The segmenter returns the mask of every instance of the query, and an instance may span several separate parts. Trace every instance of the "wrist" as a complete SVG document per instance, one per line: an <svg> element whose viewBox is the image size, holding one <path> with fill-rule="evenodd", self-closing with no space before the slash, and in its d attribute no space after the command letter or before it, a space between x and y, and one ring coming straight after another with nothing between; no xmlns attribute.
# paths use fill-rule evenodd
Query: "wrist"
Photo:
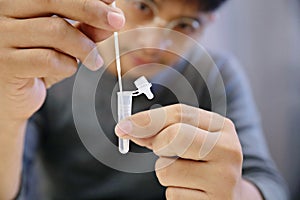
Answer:
<svg viewBox="0 0 300 200"><path fill-rule="evenodd" d="M20 184L20 179L22 168L22 158L24 146L24 142L27 120L17 120L6 118L0 118L0 178L1 176L0 183L0 197L12 197L16 195Z"/></svg>
<svg viewBox="0 0 300 200"><path fill-rule="evenodd" d="M26 123L26 121L31 117L23 114L25 113L21 112L21 110L23 109L15 107L14 106L13 110L11 106L6 106L11 109L6 110L5 108L0 110L0 123L1 125L10 124L16 124L14 125L22 124Z"/></svg>
<svg viewBox="0 0 300 200"><path fill-rule="evenodd" d="M16 133L20 131L25 130L26 124L27 124L27 120L25 119L14 119L0 116L0 136L2 132L4 134L11 133L16 132Z"/></svg>

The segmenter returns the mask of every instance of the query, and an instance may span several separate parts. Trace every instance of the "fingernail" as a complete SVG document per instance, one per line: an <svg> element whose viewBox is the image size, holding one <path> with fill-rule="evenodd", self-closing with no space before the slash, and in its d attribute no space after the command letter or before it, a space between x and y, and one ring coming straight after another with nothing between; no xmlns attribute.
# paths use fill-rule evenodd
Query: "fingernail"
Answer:
<svg viewBox="0 0 300 200"><path fill-rule="evenodd" d="M98 54L96 57L96 61L95 65L96 63L95 70L101 69L100 68L103 66L104 62L101 56Z"/></svg>
<svg viewBox="0 0 300 200"><path fill-rule="evenodd" d="M98 50L95 47L89 54L83 62L82 64L83 64L89 69L92 71L96 71L97 70L103 66L104 62L102 58L99 54Z"/></svg>
<svg viewBox="0 0 300 200"><path fill-rule="evenodd" d="M116 127L116 133L118 136L122 136L128 134L132 131L132 123L130 121L126 120L119 122Z"/></svg>
<svg viewBox="0 0 300 200"><path fill-rule="evenodd" d="M108 11L107 18L108 22L113 28L118 29L122 28L123 27L125 23L125 18L123 14L122 16L122 14L110 11L109 13Z"/></svg>

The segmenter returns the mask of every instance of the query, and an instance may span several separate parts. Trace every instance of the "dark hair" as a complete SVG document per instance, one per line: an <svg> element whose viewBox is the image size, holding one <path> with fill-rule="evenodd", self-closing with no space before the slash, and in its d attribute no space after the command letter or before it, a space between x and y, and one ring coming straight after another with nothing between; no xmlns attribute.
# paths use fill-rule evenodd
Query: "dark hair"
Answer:
<svg viewBox="0 0 300 200"><path fill-rule="evenodd" d="M210 12L213 11L217 10L223 3L227 1L228 0L198 0L200 6L202 11Z"/></svg>

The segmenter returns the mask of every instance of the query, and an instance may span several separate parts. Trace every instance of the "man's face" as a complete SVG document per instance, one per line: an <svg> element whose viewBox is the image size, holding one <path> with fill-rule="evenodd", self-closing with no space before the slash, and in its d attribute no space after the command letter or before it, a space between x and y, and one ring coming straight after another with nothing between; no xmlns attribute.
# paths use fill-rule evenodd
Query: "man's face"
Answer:
<svg viewBox="0 0 300 200"><path fill-rule="evenodd" d="M126 25L122 31L124 35L126 35L125 39L122 39L122 32L120 42L122 51L131 50L139 47L139 50L132 51L121 57L122 65L123 74L133 69L130 73L132 75L137 76L141 75L152 76L164 68L165 67L152 67L151 63L158 63L167 66L171 66L179 60L179 56L169 52L165 49L187 48L183 50L188 51L188 47L185 46L185 41L182 39L179 40L177 36L178 32L181 33L187 37L192 37L193 39L200 40L202 34L207 24L211 19L211 14L201 12L198 0L117 0L117 6L123 10L126 18ZM144 64L150 64L145 68L148 70L137 70L139 66L146 65ZM177 34L172 34L174 30ZM147 29L151 26L151 30Z"/></svg>

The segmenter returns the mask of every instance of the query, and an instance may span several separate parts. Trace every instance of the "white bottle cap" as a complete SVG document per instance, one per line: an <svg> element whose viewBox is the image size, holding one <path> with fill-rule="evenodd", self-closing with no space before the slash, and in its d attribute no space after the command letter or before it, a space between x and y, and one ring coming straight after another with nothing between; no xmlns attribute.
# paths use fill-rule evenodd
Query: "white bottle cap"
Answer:
<svg viewBox="0 0 300 200"><path fill-rule="evenodd" d="M153 99L154 97L153 93L152 93L150 88L152 87L152 84L148 82L146 78L143 76L141 77L134 82L134 83L137 88L140 94L141 93L142 93L146 95L148 99Z"/></svg>

